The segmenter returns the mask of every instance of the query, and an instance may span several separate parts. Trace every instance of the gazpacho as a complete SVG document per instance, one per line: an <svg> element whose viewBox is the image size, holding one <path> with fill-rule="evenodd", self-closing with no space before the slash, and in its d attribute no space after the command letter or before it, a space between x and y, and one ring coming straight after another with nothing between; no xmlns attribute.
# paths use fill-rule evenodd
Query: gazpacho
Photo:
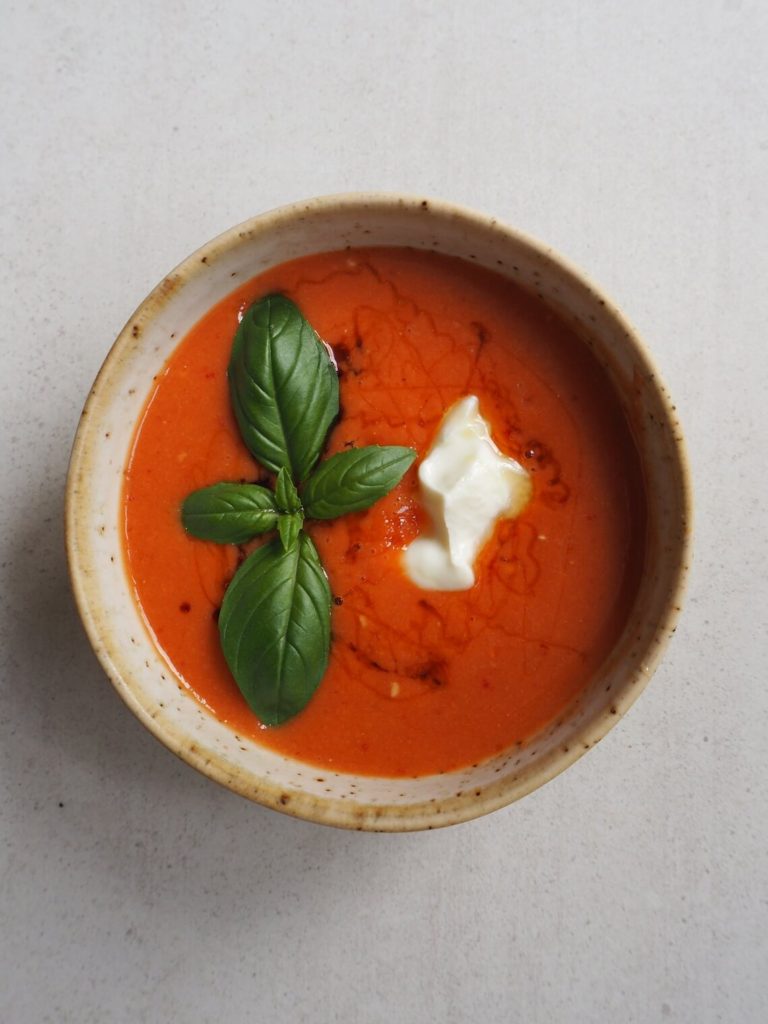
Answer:
<svg viewBox="0 0 768 1024"><path fill-rule="evenodd" d="M153 384L126 468L124 492L125 559L139 605L151 633L184 687L235 732L321 769L387 776L419 776L466 767L526 741L562 716L594 677L624 627L642 572L645 543L645 501L639 457L612 383L584 340L543 302L501 275L456 258L406 248L370 248L313 255L279 265L243 284L207 313L180 343ZM301 356L315 360L317 386L293 394L294 422L286 427L269 388L294 385L293 363L277 364L256 364L261 335L275 345L292 332ZM268 632L283 609L273 604L288 585L301 604L296 640L272 650ZM288 709L250 691L286 668L302 675L304 690Z"/></svg>

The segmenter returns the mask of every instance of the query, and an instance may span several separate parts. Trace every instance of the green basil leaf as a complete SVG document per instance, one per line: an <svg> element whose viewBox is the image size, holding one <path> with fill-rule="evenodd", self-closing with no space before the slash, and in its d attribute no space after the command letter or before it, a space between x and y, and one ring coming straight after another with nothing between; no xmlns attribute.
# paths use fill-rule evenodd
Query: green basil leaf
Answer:
<svg viewBox="0 0 768 1024"><path fill-rule="evenodd" d="M282 467L277 476L275 491L275 498L278 508L281 512L288 513L300 512L302 506L296 488L286 468Z"/></svg>
<svg viewBox="0 0 768 1024"><path fill-rule="evenodd" d="M295 304L282 295L272 294L254 303L245 313L237 331L228 370L232 403L241 434L249 449L262 465L275 472L285 467L296 481L303 481L317 461L331 424L339 412L338 376L325 347Z"/></svg>
<svg viewBox="0 0 768 1024"><path fill-rule="evenodd" d="M220 639L227 663L249 706L265 725L280 725L305 708L325 672L329 658L331 593L327 577L311 539L302 531L294 548L285 552L279 540L274 540L253 552L239 569L225 594L219 618Z"/></svg>
<svg viewBox="0 0 768 1024"><path fill-rule="evenodd" d="M299 513L281 514L278 520L278 531L281 542L285 551L290 551L295 545L303 524L303 516Z"/></svg>
<svg viewBox="0 0 768 1024"><path fill-rule="evenodd" d="M221 483L195 491L184 500L181 510L182 523L186 531L197 538L224 543L242 543L277 526L278 516L273 494L265 488L255 484L243 484Z"/></svg>
<svg viewBox="0 0 768 1024"><path fill-rule="evenodd" d="M307 517L318 519L331 519L346 513L364 510L391 490L400 480L417 456L416 451L410 448L397 446L372 446L340 452L324 461L310 477L302 491L302 502Z"/></svg>

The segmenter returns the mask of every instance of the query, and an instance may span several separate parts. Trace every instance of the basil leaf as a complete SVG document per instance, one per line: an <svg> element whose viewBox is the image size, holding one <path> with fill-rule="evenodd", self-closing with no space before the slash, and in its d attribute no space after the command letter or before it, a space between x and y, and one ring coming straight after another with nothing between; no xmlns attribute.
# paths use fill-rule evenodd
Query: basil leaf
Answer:
<svg viewBox="0 0 768 1024"><path fill-rule="evenodd" d="M286 468L282 467L277 476L275 491L275 500L280 511L286 513L292 513L300 511L302 506L295 486Z"/></svg>
<svg viewBox="0 0 768 1024"><path fill-rule="evenodd" d="M274 497L270 491L260 485L221 483L195 491L184 500L181 510L182 523L187 533L204 540L238 544L247 541L257 535L276 527L278 518Z"/></svg>
<svg viewBox="0 0 768 1024"><path fill-rule="evenodd" d="M220 639L225 658L240 689L250 707L265 725L279 725L294 716L305 707L325 673L329 657L331 592L327 578L314 545L306 533L300 532L298 541L290 551L284 551L278 539L260 547L246 559L226 591L219 618Z"/></svg>
<svg viewBox="0 0 768 1024"><path fill-rule="evenodd" d="M278 531L281 542L285 551L290 551L295 544L303 524L303 516L299 513L281 514L278 520Z"/></svg>
<svg viewBox="0 0 768 1024"><path fill-rule="evenodd" d="M275 472L285 467L296 481L303 480L315 464L323 447L329 428L339 411L338 376L325 348L310 325L293 302L281 295L269 295L252 305L244 315L236 334L228 371L232 404L243 439L252 453L263 466Z"/></svg>
<svg viewBox="0 0 768 1024"><path fill-rule="evenodd" d="M324 461L310 477L302 491L302 501L306 516L317 519L331 519L346 513L364 510L387 493L397 484L416 458L417 452L411 448L396 446L371 446L341 452Z"/></svg>

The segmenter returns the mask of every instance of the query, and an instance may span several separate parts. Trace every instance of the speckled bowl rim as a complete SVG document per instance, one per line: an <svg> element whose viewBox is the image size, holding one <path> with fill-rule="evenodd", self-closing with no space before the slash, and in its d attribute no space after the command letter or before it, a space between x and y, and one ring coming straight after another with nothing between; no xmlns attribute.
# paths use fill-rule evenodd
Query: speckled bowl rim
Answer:
<svg viewBox="0 0 768 1024"><path fill-rule="evenodd" d="M689 462L679 420L653 361L640 337L624 315L581 270L550 247L488 215L460 205L421 195L355 192L328 195L285 205L258 215L223 232L188 256L151 291L129 318L110 349L98 373L85 404L73 443L65 496L66 548L72 589L82 622L98 660L123 701L156 739L198 771L248 799L294 817L335 827L380 832L401 832L437 828L472 820L516 801L559 775L602 739L633 705L661 660L667 644L676 627L689 574L692 542L692 489ZM387 807L369 806L370 814L361 813L361 806L296 791L286 807L284 786L263 779L256 794L220 760L165 729L147 712L117 669L111 655L111 644L118 645L113 634L105 644L98 628L100 609L94 607L80 562L83 524L76 518L78 469L87 456L86 418L96 394L109 377L123 349L133 341L132 328L137 321L146 324L162 310L169 295L205 272L207 262L240 243L245 236L266 233L289 220L362 207L381 211L407 208L425 210L484 229L493 229L528 250L544 264L558 268L603 305L622 330L635 359L645 371L671 427L681 494L684 527L665 611L647 642L642 671L614 693L611 705L574 733L569 747L554 749L520 776L486 786L478 796L472 791L433 802L394 807L390 815Z"/></svg>

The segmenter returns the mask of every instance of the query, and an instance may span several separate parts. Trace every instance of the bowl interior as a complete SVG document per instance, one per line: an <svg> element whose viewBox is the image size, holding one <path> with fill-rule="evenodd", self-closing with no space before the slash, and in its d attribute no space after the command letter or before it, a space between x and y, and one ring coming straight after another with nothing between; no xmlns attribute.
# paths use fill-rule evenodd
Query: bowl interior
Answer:
<svg viewBox="0 0 768 1024"><path fill-rule="evenodd" d="M93 646L122 698L157 737L195 767L246 796L291 814L345 827L396 830L434 827L467 819L506 804L553 777L597 741L632 703L654 666L664 639L673 629L686 556L687 481L679 433L673 411L644 352L620 314L578 274L546 250L494 221L438 202L382 196L350 196L295 205L258 218L223 235L189 258L162 282L136 312L117 339L88 399L73 451L67 505L68 546L75 594ZM633 615L608 662L566 718L521 748L514 747L483 764L454 773L410 779L386 779L330 772L289 759L235 734L205 711L187 692L156 647L135 602L123 562L121 488L134 430L155 377L180 340L208 309L238 285L271 266L302 255L353 246L409 245L459 256L505 275L533 292L575 326L611 376L632 427L644 469L648 503L648 559Z"/></svg>

